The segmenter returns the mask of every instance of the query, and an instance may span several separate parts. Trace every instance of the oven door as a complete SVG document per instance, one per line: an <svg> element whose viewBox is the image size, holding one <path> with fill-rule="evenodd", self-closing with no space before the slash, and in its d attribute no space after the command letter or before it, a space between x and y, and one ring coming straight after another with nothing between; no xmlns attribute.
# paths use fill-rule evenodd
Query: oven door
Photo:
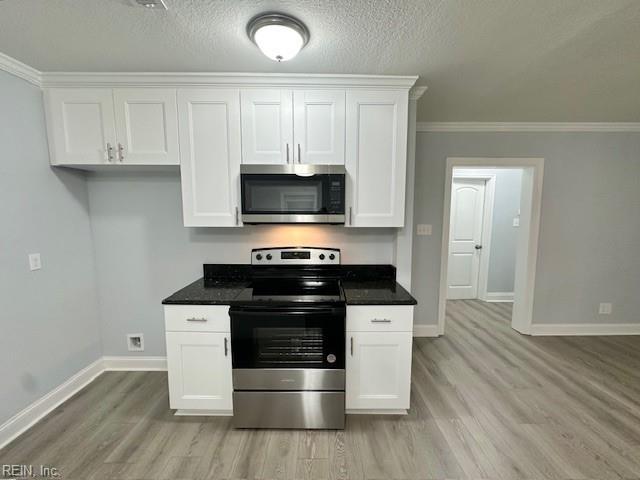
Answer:
<svg viewBox="0 0 640 480"><path fill-rule="evenodd" d="M343 224L345 220L345 175L343 166L292 165L244 165L241 171L241 191L242 219L244 223L326 223Z"/></svg>
<svg viewBox="0 0 640 480"><path fill-rule="evenodd" d="M232 354L232 364L234 369L345 369L345 306L327 307L313 306L277 307L251 306L251 307L230 307Z"/></svg>

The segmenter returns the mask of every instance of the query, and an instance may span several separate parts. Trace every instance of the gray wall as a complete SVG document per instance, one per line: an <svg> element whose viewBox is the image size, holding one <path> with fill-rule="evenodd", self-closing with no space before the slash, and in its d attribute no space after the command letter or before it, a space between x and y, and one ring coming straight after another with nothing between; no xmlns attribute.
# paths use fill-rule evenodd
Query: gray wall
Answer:
<svg viewBox="0 0 640 480"><path fill-rule="evenodd" d="M484 169L456 168L454 174L488 174L495 175L495 186L490 248L487 288L487 292L513 292L514 284L517 240L518 228L513 226L513 220L517 216L520 205L522 174L521 169ZM482 240L486 245L486 240Z"/></svg>
<svg viewBox="0 0 640 480"><path fill-rule="evenodd" d="M317 226L247 226L243 228L184 228L182 219L179 173L108 173L102 172L90 174L88 184L97 269L104 355L129 355L126 346L125 333L143 333L145 337L145 351L142 355L165 355L164 328L161 300L175 291L202 276L202 263L248 263L251 248L266 246L306 245L319 246L334 246L342 249L343 263L392 263L395 229L347 229L343 227Z"/></svg>
<svg viewBox="0 0 640 480"><path fill-rule="evenodd" d="M513 226L513 220L517 216L520 205L522 171L509 169L495 169L496 179L492 225L487 292L513 292L515 273L517 239L518 229Z"/></svg>
<svg viewBox="0 0 640 480"><path fill-rule="evenodd" d="M640 298L637 294L640 283L640 257L637 253L640 235L640 133L432 133L420 132L417 138L415 223L433 223L433 236L415 236L413 271L413 290L419 302L416 323L436 325L440 265L445 165L447 157L545 157L545 163L540 236L533 318L534 323L640 323ZM613 302L613 315L598 316L598 302Z"/></svg>
<svg viewBox="0 0 640 480"><path fill-rule="evenodd" d="M43 107L40 89L5 72L0 72L0 274L0 350L2 354L0 364L0 424L98 358L101 352L86 180L77 172L49 168ZM27 254L41 252L43 270L29 272Z"/></svg>

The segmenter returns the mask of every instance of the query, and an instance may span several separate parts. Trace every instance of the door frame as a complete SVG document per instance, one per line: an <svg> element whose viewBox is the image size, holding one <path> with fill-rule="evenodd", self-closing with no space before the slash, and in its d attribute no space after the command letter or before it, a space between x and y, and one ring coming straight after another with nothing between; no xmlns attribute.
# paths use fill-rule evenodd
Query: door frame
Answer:
<svg viewBox="0 0 640 480"><path fill-rule="evenodd" d="M482 227L482 251L479 265L477 295L479 299L486 301L487 297L489 264L492 230L492 225L495 193L496 177L496 173L482 173L478 171L472 172L454 172L452 179L477 179L485 181L485 188L483 212ZM447 254L450 246L447 242Z"/></svg>
<svg viewBox="0 0 640 480"><path fill-rule="evenodd" d="M508 169L519 168L523 170L520 207L521 211L514 284L514 301L511 327L522 334L531 334L537 258L541 211L542 191L544 168L544 158L498 158L476 157L449 157L446 161L445 189L443 218L439 296L438 307L438 334L443 335L445 331L449 245L449 234L453 169L461 167L483 169Z"/></svg>

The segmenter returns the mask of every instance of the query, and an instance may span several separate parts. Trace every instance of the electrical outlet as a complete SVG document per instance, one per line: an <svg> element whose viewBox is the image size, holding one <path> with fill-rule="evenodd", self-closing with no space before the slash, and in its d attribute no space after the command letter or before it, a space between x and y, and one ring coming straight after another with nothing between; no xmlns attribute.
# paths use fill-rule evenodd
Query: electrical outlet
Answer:
<svg viewBox="0 0 640 480"><path fill-rule="evenodd" d="M29 265L31 271L38 270L42 268L41 258L40 253L33 253L28 255Z"/></svg>
<svg viewBox="0 0 640 480"><path fill-rule="evenodd" d="M144 338L143 334L140 333L136 334L126 334L127 340L127 346L129 351L144 351Z"/></svg>
<svg viewBox="0 0 640 480"><path fill-rule="evenodd" d="M428 236L432 235L432 225L430 224L418 224L417 227L417 235L422 236Z"/></svg>
<svg viewBox="0 0 640 480"><path fill-rule="evenodd" d="M612 303L600 303L599 306L599 314L604 315L610 315L612 312Z"/></svg>

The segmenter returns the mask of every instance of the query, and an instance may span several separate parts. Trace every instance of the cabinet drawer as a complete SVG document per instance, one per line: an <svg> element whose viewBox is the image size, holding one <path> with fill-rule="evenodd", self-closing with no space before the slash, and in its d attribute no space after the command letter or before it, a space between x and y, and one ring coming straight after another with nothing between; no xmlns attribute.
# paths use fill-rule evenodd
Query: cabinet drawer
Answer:
<svg viewBox="0 0 640 480"><path fill-rule="evenodd" d="M390 331L400 332L411 332L413 329L413 305L368 305L366 306L347 306L346 331L376 332Z"/></svg>
<svg viewBox="0 0 640 480"><path fill-rule="evenodd" d="M164 309L165 315L165 325L166 331L177 331L188 332L192 331L209 332L220 332L225 333L230 331L229 307L225 305L165 305Z"/></svg>

